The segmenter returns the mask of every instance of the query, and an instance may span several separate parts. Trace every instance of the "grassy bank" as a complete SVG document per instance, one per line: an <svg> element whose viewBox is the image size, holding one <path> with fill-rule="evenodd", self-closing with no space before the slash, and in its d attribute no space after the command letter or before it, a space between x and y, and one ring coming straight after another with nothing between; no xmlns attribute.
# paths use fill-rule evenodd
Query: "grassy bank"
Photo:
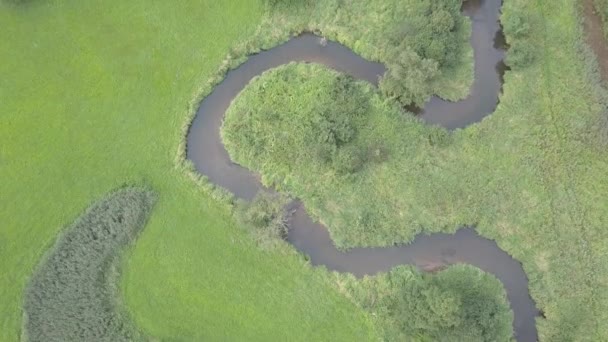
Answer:
<svg viewBox="0 0 608 342"><path fill-rule="evenodd" d="M255 1L191 1L178 4L142 1L34 1L18 6L0 4L0 75L0 198L0 241L0 341L19 340L25 284L46 250L52 246L58 233L95 201L124 183L149 186L158 193L158 199L149 221L134 249L126 255L122 287L125 302L137 325L149 336L176 340L231 339L335 340L374 337L374 331L366 315L333 289L324 275L311 271L299 258L286 251L261 252L247 233L235 225L230 208L212 199L174 165L185 110L203 82L216 70L232 45L252 35L262 16L261 4Z"/></svg>
<svg viewBox="0 0 608 342"><path fill-rule="evenodd" d="M602 199L608 188L608 181L603 172L608 165L602 122L605 94L600 87L593 60L583 42L578 5L568 1L527 1L505 0L502 19L511 49L508 60L513 69L505 75L504 93L496 112L481 123L449 135L444 131L426 126L399 110L368 85L351 81L345 88L336 74L321 67L294 65L270 72L248 86L231 107L222 133L228 148L235 161L261 172L266 183L275 183L283 190L303 199L310 212L329 226L335 242L341 247L386 245L408 241L420 231L452 231L462 224L475 224L483 235L497 240L500 246L522 262L529 277L532 295L546 318L538 320L539 332L542 340L599 340L608 334L606 311L608 300L601 288L608 279L606 254L608 203ZM341 94L347 99L355 98L363 112L334 121L332 114L343 112L344 102L326 102L327 94ZM364 151L363 155L352 155L351 151Z"/></svg>
<svg viewBox="0 0 608 342"><path fill-rule="evenodd" d="M279 1L267 1L273 4L253 37L233 52L237 57L242 57L242 51L248 53L270 48L296 34L304 32L315 32L348 46L358 54L369 60L383 62L388 69L381 86L384 91L406 104L423 102L434 94L446 99L455 100L466 97L473 79L473 52L470 43L471 24L469 19L461 14L462 0L423 1L411 0L372 0L368 1L360 0L351 1L347 4L339 0L317 1Z"/></svg>

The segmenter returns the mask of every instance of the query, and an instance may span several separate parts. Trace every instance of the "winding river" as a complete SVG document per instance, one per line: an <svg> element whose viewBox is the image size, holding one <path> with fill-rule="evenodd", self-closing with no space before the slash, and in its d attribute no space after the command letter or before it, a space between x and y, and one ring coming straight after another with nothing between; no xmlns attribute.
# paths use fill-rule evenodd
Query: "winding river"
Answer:
<svg viewBox="0 0 608 342"><path fill-rule="evenodd" d="M539 313L528 291L528 281L521 264L497 246L495 242L480 236L471 228L462 228L454 234L420 235L409 245L379 248L354 248L347 251L340 251L336 249L326 228L310 219L301 201L294 201L295 212L290 221L288 240L296 249L308 255L313 265L323 265L332 270L351 273L357 276L370 275L384 271L401 264L411 264L428 271L450 264L467 263L493 274L503 283L514 315L514 333L517 341L537 341L535 319ZM386 70L382 64L365 60L344 46L331 41L320 45L320 37L310 34L303 34L271 49L251 56L247 61L237 68L227 73L224 80L202 101L187 137L187 155L198 171L207 176L211 182L230 191L239 198L250 200L260 191L273 191L263 187L256 174L232 162L222 143L220 131L224 115L231 102L252 79L265 71L293 61L318 63L367 81L375 85ZM423 121L450 129L460 128L479 121L494 111L497 105L502 83L504 44L498 19L502 0L467 0L463 6L463 12L472 19L471 43L474 49L475 65L475 79L468 97L460 102L448 102L434 96L418 114Z"/></svg>

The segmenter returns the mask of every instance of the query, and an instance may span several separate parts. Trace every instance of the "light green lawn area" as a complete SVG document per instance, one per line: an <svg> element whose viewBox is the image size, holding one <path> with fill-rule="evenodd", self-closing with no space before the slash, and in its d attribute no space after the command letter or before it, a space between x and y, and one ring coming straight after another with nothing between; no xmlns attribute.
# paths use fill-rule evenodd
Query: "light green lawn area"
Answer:
<svg viewBox="0 0 608 342"><path fill-rule="evenodd" d="M161 339L190 340L278 339L283 340L359 340L376 336L368 317L330 286L326 276L312 270L290 251L261 252L247 234L234 225L229 209L204 194L183 172L176 169L174 161L185 113L200 84L217 69L230 46L252 34L262 15L261 3L254 1L186 1L177 3L156 1L52 1L34 1L19 8L0 4L0 234L0 341L15 341L20 337L22 292L30 274L62 228L73 222L90 204L124 183L150 186L159 197L151 217L133 251L128 254L122 285L127 306L141 330Z"/></svg>
<svg viewBox="0 0 608 342"><path fill-rule="evenodd" d="M408 241L421 231L452 231L464 224L476 225L479 233L496 240L501 247L522 262L530 281L530 292L547 319L538 319L539 336L545 341L600 341L608 336L608 226L608 154L601 128L601 116L606 115L606 92L600 88L594 61L585 46L580 23L579 3L567 0L505 0L502 21L527 23L529 31L516 33L523 25L505 33L513 51L526 54L526 66L516 68L505 75L504 93L496 112L480 123L449 136L418 121L397 109L367 84L357 83L354 97L335 84L336 75L322 67L293 65L272 71L253 82L230 107L222 134L234 161L262 173L264 181L302 199L310 212L328 226L337 245L344 247L389 245ZM343 161L339 151L333 161L327 162L326 150L317 150L328 126L336 132L346 132L355 137L344 140L338 150L355 146L357 151L370 151L367 162L354 173L346 176L337 171L335 160ZM332 127L323 121L321 113L335 119L346 105L367 98L368 106L348 125L340 121ZM347 99L333 106L326 99L334 91ZM372 161L376 150L388 156L387 161Z"/></svg>

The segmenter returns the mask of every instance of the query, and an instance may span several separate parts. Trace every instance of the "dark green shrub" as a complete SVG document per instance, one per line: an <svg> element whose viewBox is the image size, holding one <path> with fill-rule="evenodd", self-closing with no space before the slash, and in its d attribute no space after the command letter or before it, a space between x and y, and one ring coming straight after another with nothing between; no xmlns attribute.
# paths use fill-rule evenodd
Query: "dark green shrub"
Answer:
<svg viewBox="0 0 608 342"><path fill-rule="evenodd" d="M460 41L454 36L461 24L460 1L454 0L438 1L422 0L408 10L408 18L389 33L389 40L394 45L390 50L394 55L387 58L388 72L381 81L380 87L388 95L397 99L404 107L412 104L421 105L433 94L433 87L431 82L441 74L441 70L450 67L457 61L461 50Z"/></svg>
<svg viewBox="0 0 608 342"><path fill-rule="evenodd" d="M127 244L134 239L145 223L153 203L153 194L143 190L129 188L121 190L94 204L58 239L55 245L33 275L26 290L24 307L25 313L24 327L29 341L126 341L143 338L118 308L116 283L117 279L116 258Z"/></svg>
<svg viewBox="0 0 608 342"><path fill-rule="evenodd" d="M287 213L285 207L288 202L288 198L282 194L260 191L251 202L239 201L235 209L235 217L240 225L247 228L258 245L263 248L270 248L274 246L285 238L287 233Z"/></svg>
<svg viewBox="0 0 608 342"><path fill-rule="evenodd" d="M432 91L431 81L439 74L438 63L430 59L423 59L416 53L410 50L405 50L398 55L395 59L395 63L389 66L389 70L380 82L380 88L386 95L397 100L404 106L413 104L420 106L424 104L429 97Z"/></svg>
<svg viewBox="0 0 608 342"><path fill-rule="evenodd" d="M360 170L363 166L365 162L363 151L362 151L356 146L349 146L338 149L335 154L332 161L333 165L333 169L340 174L349 174L354 173Z"/></svg>
<svg viewBox="0 0 608 342"><path fill-rule="evenodd" d="M503 26L503 31L506 37L509 46L505 60L505 62L511 69L519 69L527 67L535 61L535 51L536 47L529 41L529 35L533 18L532 14L522 11L520 12L514 12L502 17L501 22Z"/></svg>
<svg viewBox="0 0 608 342"><path fill-rule="evenodd" d="M370 312L384 330L384 341L444 341L448 342L475 341L511 341L513 316L508 304L502 285L498 279L474 267L466 265L456 265L436 273L423 273L408 266L399 266L386 273L360 280L344 275L338 276L341 280L341 288L357 303Z"/></svg>
<svg viewBox="0 0 608 342"><path fill-rule="evenodd" d="M534 45L528 41L523 39L521 40L517 40L512 43L508 50L505 62L510 68L515 69L519 69L524 68L528 66L534 62L535 58Z"/></svg>

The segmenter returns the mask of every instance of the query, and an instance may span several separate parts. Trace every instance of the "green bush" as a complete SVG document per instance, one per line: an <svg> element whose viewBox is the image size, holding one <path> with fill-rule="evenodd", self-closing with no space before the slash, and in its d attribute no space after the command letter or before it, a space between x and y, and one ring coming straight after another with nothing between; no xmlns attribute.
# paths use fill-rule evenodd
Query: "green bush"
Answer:
<svg viewBox="0 0 608 342"><path fill-rule="evenodd" d="M421 107L428 99L432 91L432 80L439 75L439 66L437 62L431 59L423 59L416 53L410 50L404 50L395 57L387 73L380 81L380 89L389 96L397 100L404 106L414 104Z"/></svg>
<svg viewBox="0 0 608 342"><path fill-rule="evenodd" d="M465 265L456 265L435 274L423 273L409 266L398 266L389 272L359 280L347 275L338 275L340 287L354 301L372 314L384 331L386 341L414 340L433 341L510 341L512 336L512 325L513 317L502 284L494 277L474 267Z"/></svg>
<svg viewBox="0 0 608 342"><path fill-rule="evenodd" d="M473 75L472 59L467 58L471 49L469 41L470 33L470 20L461 14L462 0L353 0L349 1L337 0L292 2L276 0L273 9L269 11L274 17L262 26L257 42L266 41L271 37L279 34L307 31L319 32L327 38L339 41L349 46L366 59L380 61L386 65L391 79L384 82L396 84L390 90L391 94L402 101L404 106L414 101L420 104L434 94L450 100L462 99L468 94ZM278 4L303 3L307 6L278 6ZM408 51L416 57L403 56L403 51ZM413 73L425 75L408 76ZM407 82L407 86L396 86ZM435 66L429 71L429 65Z"/></svg>
<svg viewBox="0 0 608 342"><path fill-rule="evenodd" d="M533 18L531 14L521 11L508 16L503 16L502 25L503 23L503 30L507 38L509 46L505 62L507 65L513 69L519 69L527 67L534 62L536 46L531 42L529 37L531 30L531 26Z"/></svg>
<svg viewBox="0 0 608 342"><path fill-rule="evenodd" d="M118 308L116 288L117 274L116 265L117 257L127 244L134 240L139 230L143 227L153 203L152 193L131 187L119 191L92 205L59 239L33 275L25 294L25 317L24 326L29 341L127 341L141 338L140 334Z"/></svg>
<svg viewBox="0 0 608 342"><path fill-rule="evenodd" d="M535 48L533 44L526 40L515 40L509 48L505 61L506 64L513 69L520 69L530 65L534 62L535 58Z"/></svg>
<svg viewBox="0 0 608 342"><path fill-rule="evenodd" d="M235 209L235 218L242 226L247 228L258 245L263 248L270 248L286 238L287 230L287 213L285 207L289 200L286 196L275 193L260 191L251 202L239 201Z"/></svg>
<svg viewBox="0 0 608 342"><path fill-rule="evenodd" d="M354 146L348 146L338 150L333 158L332 165L333 169L340 174L346 175L354 173L360 170L364 165L365 161L363 153L358 147Z"/></svg>
<svg viewBox="0 0 608 342"><path fill-rule="evenodd" d="M326 69L317 65L290 64L267 72L251 83L245 92L249 95L246 106L231 106L227 113L222 132L223 139L231 154L237 161L243 162L238 155L244 151L247 159L260 160L261 156L273 153L283 162L283 166L287 168L296 161L310 163L331 170L338 175L347 175L360 171L369 161L381 161L387 159L387 151L360 141L356 127L360 126L359 122L365 121L370 108L369 97L363 93L367 89L350 77L335 72L325 73ZM303 147L307 150L303 153L294 154L293 150L299 150ZM285 98L293 103L293 106L285 106ZM248 147L236 149L232 148L235 144ZM238 104L246 104L242 100Z"/></svg>

